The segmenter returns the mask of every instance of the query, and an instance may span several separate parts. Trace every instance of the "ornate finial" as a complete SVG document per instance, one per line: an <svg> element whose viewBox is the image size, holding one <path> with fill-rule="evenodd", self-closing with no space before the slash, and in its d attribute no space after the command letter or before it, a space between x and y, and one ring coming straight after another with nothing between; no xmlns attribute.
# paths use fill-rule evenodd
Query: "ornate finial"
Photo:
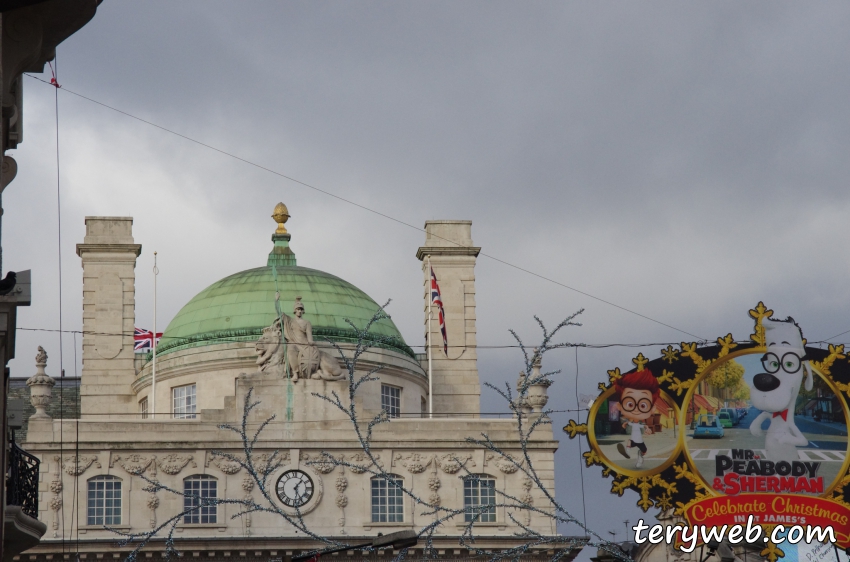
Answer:
<svg viewBox="0 0 850 562"><path fill-rule="evenodd" d="M38 346L38 353L35 359L36 361L37 373L25 382L30 389L30 396L31 404L36 408L36 412L29 419L51 419L46 410L51 401L52 391L55 381L44 371L47 364L47 354L42 346Z"/></svg>
<svg viewBox="0 0 850 562"><path fill-rule="evenodd" d="M38 346L38 352L35 359L37 366L46 366L47 362L48 356L46 352L42 346Z"/></svg>
<svg viewBox="0 0 850 562"><path fill-rule="evenodd" d="M287 231L284 225L290 217L288 213L288 209L284 203L280 202L275 206L272 217L278 224L275 234L286 234Z"/></svg>

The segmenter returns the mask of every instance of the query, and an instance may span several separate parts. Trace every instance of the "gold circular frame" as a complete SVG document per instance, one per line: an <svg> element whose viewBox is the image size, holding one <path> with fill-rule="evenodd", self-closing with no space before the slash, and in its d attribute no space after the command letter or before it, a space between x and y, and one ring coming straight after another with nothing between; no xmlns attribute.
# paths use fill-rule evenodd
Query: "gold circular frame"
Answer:
<svg viewBox="0 0 850 562"><path fill-rule="evenodd" d="M675 445L670 454L669 458L657 467L646 470L634 470L625 468L609 459L602 451L596 439L595 429L596 417L598 410L603 402L607 402L608 397L614 394L616 389L612 386L595 399L588 414L588 427L587 434L590 445L606 466L616 473L632 477L648 477L662 472L674 464L680 453L683 446L683 440L681 430L677 436ZM678 425L680 417L680 410L677 404L666 391L660 390L659 397L663 400L673 409L675 424Z"/></svg>
<svg viewBox="0 0 850 562"><path fill-rule="evenodd" d="M685 426L687 409L686 405L690 403L700 382L706 377L718 366L732 359L746 355L765 354L766 347L755 347L728 353L724 357L713 360L710 364L694 381L688 390L683 401L684 408L678 412L679 417L678 424L681 428ZM684 434L680 432L681 448L685 455L689 465L697 477L712 497L719 497L727 495L714 489L700 472L685 443ZM845 450L845 459L836 477L822 495L813 497L829 498L834 490L850 469L850 438L848 438ZM850 409L845 398L830 377L825 375L815 368L810 361L806 368L811 367L811 370L823 379L834 394L840 398L846 420L850 418Z"/></svg>

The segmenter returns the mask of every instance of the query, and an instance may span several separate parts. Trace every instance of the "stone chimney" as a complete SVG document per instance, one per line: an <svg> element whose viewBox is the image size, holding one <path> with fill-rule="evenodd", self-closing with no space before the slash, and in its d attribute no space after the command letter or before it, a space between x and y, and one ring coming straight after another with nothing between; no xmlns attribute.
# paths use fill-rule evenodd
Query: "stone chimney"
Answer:
<svg viewBox="0 0 850 562"><path fill-rule="evenodd" d="M480 382L477 368L475 282L474 269L480 248L473 246L471 235L472 220L438 220L425 222L426 237L425 245L417 250L417 257L422 263L424 286L424 312L426 341L431 342L433 381L433 411L435 415L462 413L476 414L480 412ZM433 270L439 286L445 315L448 351L444 351L439 319L439 311L433 306L430 335L428 329L429 303L431 299L429 263ZM428 369L427 359L422 368Z"/></svg>
<svg viewBox="0 0 850 562"><path fill-rule="evenodd" d="M135 396L131 388L134 378L135 272L136 258L141 254L141 246L133 242L131 217L86 217L86 235L83 243L77 245L77 253L82 258L83 274L83 364L80 384L81 418L93 414L124 414L136 412Z"/></svg>

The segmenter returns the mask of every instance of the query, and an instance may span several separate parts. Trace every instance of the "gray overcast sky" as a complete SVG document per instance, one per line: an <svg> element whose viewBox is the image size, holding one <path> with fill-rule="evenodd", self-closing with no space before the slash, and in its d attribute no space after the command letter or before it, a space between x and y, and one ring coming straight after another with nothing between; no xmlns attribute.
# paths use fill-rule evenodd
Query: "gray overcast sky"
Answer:
<svg viewBox="0 0 850 562"><path fill-rule="evenodd" d="M474 242L491 255L703 337L750 334L749 309L761 299L781 316L794 315L811 341L850 330L848 268L850 145L850 4L843 2L423 2L105 1L92 22L58 48L59 81L63 86L420 227L426 219L472 218ZM162 328L195 293L229 273L266 264L274 203L286 201L298 263L338 274L380 301L394 298L390 311L411 346L423 344L421 274L414 254L425 235L74 97L60 91L64 328L81 328L81 270L73 246L83 240L85 215L133 215L136 240L144 246L137 268L137 325L152 324L152 251L159 251L159 324ZM4 269L33 269L33 306L19 314L20 327L58 328L56 177L53 89L25 79L24 142L15 153L20 173L4 194ZM568 340L582 342L677 342L693 338L482 257L477 268L479 345L510 344L509 326L534 341L536 313L550 326L582 306L584 327L569 329ZM624 536L621 520L637 518L636 494L619 500L607 496L609 483L594 469L585 472L590 526ZM579 350L579 392L591 393L610 367L628 368L635 349ZM58 339L54 334L20 332L12 375L31 376L36 345L44 345L51 357L50 373L58 376ZM558 454L558 495L569 508L579 512L576 445L565 438ZM514 381L522 363L516 350L480 351L482 381ZM575 352L552 353L545 367L563 368L549 405L575 407ZM75 370L73 339L65 337L64 364L69 375ZM495 398L485 397L485 410L501 407Z"/></svg>

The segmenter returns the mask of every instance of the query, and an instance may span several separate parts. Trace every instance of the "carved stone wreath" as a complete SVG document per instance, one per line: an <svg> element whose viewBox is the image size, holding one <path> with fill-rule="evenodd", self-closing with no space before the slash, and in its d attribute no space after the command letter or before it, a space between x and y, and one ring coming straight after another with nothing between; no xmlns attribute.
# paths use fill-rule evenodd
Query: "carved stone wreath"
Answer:
<svg viewBox="0 0 850 562"><path fill-rule="evenodd" d="M97 456L98 455L85 455L73 456L73 455L62 458L62 465L65 472L72 476L78 476L84 473L93 463L98 468L102 468Z"/></svg>
<svg viewBox="0 0 850 562"><path fill-rule="evenodd" d="M354 474L361 474L370 468L371 462L369 458L366 454L358 452L346 458L352 464L348 467ZM373 455L380 466L380 454Z"/></svg>
<svg viewBox="0 0 850 562"><path fill-rule="evenodd" d="M156 456L146 456L138 454L130 454L120 455L116 454L111 457L110 468L112 468L117 462L124 470L133 475L141 475L149 466L153 465L155 475L156 460Z"/></svg>
<svg viewBox="0 0 850 562"><path fill-rule="evenodd" d="M165 473L171 475L176 475L190 462L193 468L197 468L197 465L193 459L193 455L183 455L172 453L156 459L157 466Z"/></svg>
<svg viewBox="0 0 850 562"><path fill-rule="evenodd" d="M428 466L430 466L434 459L434 457L422 455L418 453L412 453L403 457L400 453L396 455L396 461L400 461L403 466L411 473L416 474L424 472Z"/></svg>
<svg viewBox="0 0 850 562"><path fill-rule="evenodd" d="M475 467L476 465L472 458L472 454L470 453L463 454L457 453L446 453L448 454L438 455L436 457L438 465L446 474L455 474L463 467Z"/></svg>

